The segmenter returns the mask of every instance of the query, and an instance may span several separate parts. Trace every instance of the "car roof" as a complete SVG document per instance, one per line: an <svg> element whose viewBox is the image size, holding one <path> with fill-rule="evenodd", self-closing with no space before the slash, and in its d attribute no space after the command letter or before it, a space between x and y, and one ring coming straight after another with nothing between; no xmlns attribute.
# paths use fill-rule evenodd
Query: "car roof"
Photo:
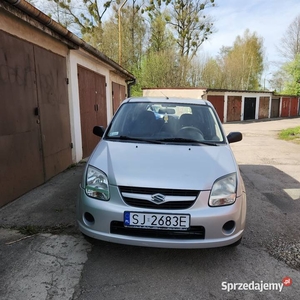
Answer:
<svg viewBox="0 0 300 300"><path fill-rule="evenodd" d="M165 97L130 97L132 98L125 99L124 102L142 102L149 103L147 102L164 103L169 103L188 104L205 105L212 106L212 105L209 101L200 99L189 98Z"/></svg>

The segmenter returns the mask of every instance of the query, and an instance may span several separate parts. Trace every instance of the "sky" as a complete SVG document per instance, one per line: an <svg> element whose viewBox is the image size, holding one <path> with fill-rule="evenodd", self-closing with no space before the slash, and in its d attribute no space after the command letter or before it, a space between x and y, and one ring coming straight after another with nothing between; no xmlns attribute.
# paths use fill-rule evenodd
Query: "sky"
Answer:
<svg viewBox="0 0 300 300"><path fill-rule="evenodd" d="M289 26L300 13L300 0L215 0L216 7L204 11L214 18L214 25L216 30L200 48L200 54L204 53L210 56L215 57L219 52L222 46L232 46L235 40L238 35L242 36L247 28L251 33L256 32L258 36L263 38L266 66L262 79L266 82L272 78L271 73L275 73L283 59L276 47L280 47L280 41ZM33 0L39 9L45 5L45 0Z"/></svg>
<svg viewBox="0 0 300 300"><path fill-rule="evenodd" d="M242 36L247 28L251 33L256 32L258 36L263 38L265 55L268 66L263 75L263 78L270 79L272 74L277 68L282 59L276 47L280 46L280 41L289 26L300 13L300 0L215 0L216 7L210 9L209 13L215 20L214 24L216 28L217 32L210 36L210 40L206 41L201 47L201 51L211 56L215 57L219 52L222 46L232 46L235 40L238 35Z"/></svg>

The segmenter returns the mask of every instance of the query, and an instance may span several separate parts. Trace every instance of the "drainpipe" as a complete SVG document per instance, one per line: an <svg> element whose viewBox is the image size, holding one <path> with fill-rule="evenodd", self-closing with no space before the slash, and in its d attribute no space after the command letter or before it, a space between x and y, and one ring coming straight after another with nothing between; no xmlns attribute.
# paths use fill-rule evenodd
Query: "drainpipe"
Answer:
<svg viewBox="0 0 300 300"><path fill-rule="evenodd" d="M135 85L136 83L136 79L132 79L134 80L126 80L127 86L127 96L128 94L127 98L131 97L131 86Z"/></svg>

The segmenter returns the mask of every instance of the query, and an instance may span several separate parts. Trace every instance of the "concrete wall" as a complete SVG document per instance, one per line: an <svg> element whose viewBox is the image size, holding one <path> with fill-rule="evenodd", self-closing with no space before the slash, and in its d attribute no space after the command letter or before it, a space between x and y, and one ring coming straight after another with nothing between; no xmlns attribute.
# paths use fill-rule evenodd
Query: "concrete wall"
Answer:
<svg viewBox="0 0 300 300"><path fill-rule="evenodd" d="M39 23L33 20L30 20L31 24L21 19L21 13L19 18L0 8L0 29L15 36L51 51L62 56L66 57L68 54L68 47L64 44L43 31L44 27Z"/></svg>
<svg viewBox="0 0 300 300"><path fill-rule="evenodd" d="M206 89L179 89L181 88L175 89L177 88L171 89L153 89L149 89L145 88L144 90L143 88L143 96L146 97L162 97L166 96L167 97L171 97L188 98L201 99Z"/></svg>

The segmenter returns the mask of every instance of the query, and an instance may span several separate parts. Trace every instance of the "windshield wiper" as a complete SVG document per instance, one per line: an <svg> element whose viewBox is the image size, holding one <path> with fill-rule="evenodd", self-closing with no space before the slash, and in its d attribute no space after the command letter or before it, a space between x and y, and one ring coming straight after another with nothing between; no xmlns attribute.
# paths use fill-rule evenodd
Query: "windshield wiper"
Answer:
<svg viewBox="0 0 300 300"><path fill-rule="evenodd" d="M163 139L160 139L156 141L165 142L170 142L187 143L195 143L203 145L216 146L218 146L218 144L216 143L202 141L192 140L194 139L182 138L167 138Z"/></svg>
<svg viewBox="0 0 300 300"><path fill-rule="evenodd" d="M163 142L161 141L160 141L152 139L146 139L138 138L127 136L106 136L106 139L117 140L135 141L150 143L156 144L160 144Z"/></svg>

